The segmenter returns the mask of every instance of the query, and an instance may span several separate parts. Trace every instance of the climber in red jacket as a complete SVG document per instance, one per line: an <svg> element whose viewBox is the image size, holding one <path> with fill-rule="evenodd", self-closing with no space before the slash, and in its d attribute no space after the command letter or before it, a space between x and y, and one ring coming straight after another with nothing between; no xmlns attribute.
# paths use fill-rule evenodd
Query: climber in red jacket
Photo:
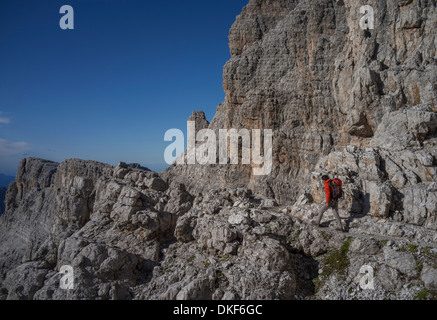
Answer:
<svg viewBox="0 0 437 320"><path fill-rule="evenodd" d="M323 215L329 208L333 209L333 213L336 220L338 224L337 230L344 231L340 217L338 213L338 201L341 196L341 181L337 180L331 180L328 175L323 175L322 180L324 183L325 192L326 196L326 203L320 210L316 221L316 225L319 226L322 219ZM336 191L334 197L332 186L332 181L339 181L340 185L340 194Z"/></svg>

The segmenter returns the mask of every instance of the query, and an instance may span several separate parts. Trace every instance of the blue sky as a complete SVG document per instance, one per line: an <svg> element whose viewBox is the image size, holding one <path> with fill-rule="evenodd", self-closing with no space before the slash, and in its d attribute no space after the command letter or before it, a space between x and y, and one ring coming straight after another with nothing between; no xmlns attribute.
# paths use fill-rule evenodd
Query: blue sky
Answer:
<svg viewBox="0 0 437 320"><path fill-rule="evenodd" d="M185 129L187 119L193 110L204 110L209 121L214 116L217 105L223 101L222 74L223 66L230 57L227 38L231 25L249 0L173 0L163 1L129 0L40 0L36 1L0 0L0 173L14 174L21 158L31 156L57 161L72 158L95 160L115 165L120 161L135 162L159 171L165 168L164 150L170 144L163 139L166 130L173 128ZM74 8L74 30L63 30L58 26L62 15L58 12L64 4Z"/></svg>

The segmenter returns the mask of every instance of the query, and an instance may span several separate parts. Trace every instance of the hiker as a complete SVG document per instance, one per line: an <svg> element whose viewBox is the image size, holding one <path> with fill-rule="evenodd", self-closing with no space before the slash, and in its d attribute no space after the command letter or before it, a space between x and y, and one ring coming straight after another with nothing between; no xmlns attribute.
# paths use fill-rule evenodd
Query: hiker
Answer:
<svg viewBox="0 0 437 320"><path fill-rule="evenodd" d="M319 226L322 219L323 215L329 208L333 209L334 216L339 226L338 226L337 230L344 231L340 217L338 213L338 201L342 196L342 192L341 187L342 185L341 180L337 179L331 180L326 174L321 177L324 184L326 196L326 203L320 210L316 221L316 225Z"/></svg>

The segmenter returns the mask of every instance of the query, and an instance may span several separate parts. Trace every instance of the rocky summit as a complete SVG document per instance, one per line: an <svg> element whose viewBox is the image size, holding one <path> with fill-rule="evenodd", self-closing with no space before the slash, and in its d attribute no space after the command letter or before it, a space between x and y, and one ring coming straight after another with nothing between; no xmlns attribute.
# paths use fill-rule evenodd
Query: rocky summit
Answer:
<svg viewBox="0 0 437 320"><path fill-rule="evenodd" d="M96 162L71 159L60 163L30 158L21 160L16 178L6 193L6 210L0 219L0 299L227 299L436 299L437 295L437 10L435 0L250 0L230 29L229 42L231 57L223 70L223 85L226 96L210 123L199 110L190 117L198 129L273 129L273 170L268 176L253 176L252 165L173 165L161 174L139 166L121 162L116 167ZM336 230L335 219L330 211L323 217L321 228L312 224L325 198L320 177L325 173L343 180L344 197L338 204L346 232ZM360 21L364 4L373 7L374 28L362 28ZM74 274L70 289L62 288L66 275L60 270L69 265Z"/></svg>

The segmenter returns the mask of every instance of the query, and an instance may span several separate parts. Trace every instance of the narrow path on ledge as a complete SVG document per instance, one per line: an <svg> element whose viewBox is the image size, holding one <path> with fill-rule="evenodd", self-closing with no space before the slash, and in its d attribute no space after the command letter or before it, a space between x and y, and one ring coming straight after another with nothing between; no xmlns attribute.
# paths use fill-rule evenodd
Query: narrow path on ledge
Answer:
<svg viewBox="0 0 437 320"><path fill-rule="evenodd" d="M353 227L349 227L347 231L344 232L337 230L333 227L326 227L322 226L318 227L314 226L311 222L291 214L292 217L302 223L330 234L340 234L351 237L369 240L403 242L407 244L411 244L418 247L427 248L433 248L437 249L437 231L432 230L424 227L404 224L399 222L389 221L380 222L374 221L371 217L345 218L341 217L344 226L344 220L348 220L348 226L353 225ZM371 223L375 229L384 224L387 226L405 227L410 228L413 232L413 238L406 236L395 236L374 232L369 232L369 228L367 228L367 232L363 232L359 227L355 227L355 225L361 226L361 228L364 228ZM264 209L280 214L284 214L283 210L288 208L286 207L272 207ZM365 219L364 224L360 222ZM413 239L419 237L421 240ZM428 241L422 241L427 238L428 238ZM335 220L332 224L335 225Z"/></svg>

